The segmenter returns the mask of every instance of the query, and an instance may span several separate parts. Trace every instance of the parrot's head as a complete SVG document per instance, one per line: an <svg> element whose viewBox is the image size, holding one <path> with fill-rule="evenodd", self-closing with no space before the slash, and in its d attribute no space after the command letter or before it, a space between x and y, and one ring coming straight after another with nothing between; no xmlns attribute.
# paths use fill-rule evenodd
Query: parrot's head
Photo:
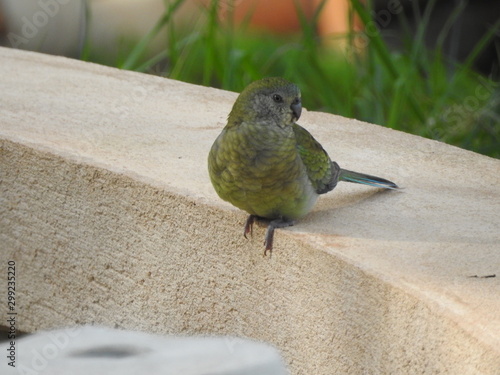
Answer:
<svg viewBox="0 0 500 375"><path fill-rule="evenodd" d="M234 127L243 122L261 123L278 126L282 128L293 125L300 117L302 109L300 90L296 85L282 78L265 78L254 82L247 86L238 97L229 116L229 124Z"/></svg>

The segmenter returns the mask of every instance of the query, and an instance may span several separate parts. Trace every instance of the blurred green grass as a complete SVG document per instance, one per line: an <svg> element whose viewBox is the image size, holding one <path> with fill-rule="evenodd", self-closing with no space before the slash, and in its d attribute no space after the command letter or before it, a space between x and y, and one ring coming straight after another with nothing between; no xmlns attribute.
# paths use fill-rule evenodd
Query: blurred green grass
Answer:
<svg viewBox="0 0 500 375"><path fill-rule="evenodd" d="M432 51L426 49L423 38L435 0L431 0L423 13L415 36L406 40L404 49L398 52L390 51L378 31L372 27L363 32L334 36L343 40L347 46L343 51L333 48L327 40L321 40L316 33L316 22L323 6L318 7L313 17L308 19L296 1L294 2L301 24L301 32L295 35L281 36L249 31L246 21L235 26L230 7L224 18L220 17L220 1L214 0L202 11L204 19L197 27L185 28L172 22L185 0L166 1L166 11L147 35L137 42L122 51L121 57L114 65L121 68L161 75L178 80L240 92L248 83L266 76L282 76L298 84L301 89L304 106L310 110L323 111L378 124L451 144L496 158L500 158L500 83L489 77L483 77L472 69L473 62L500 27L500 19L481 40L463 63L457 63L446 59L442 51L445 38L454 20L462 10L459 5L443 26L441 34L437 36L437 48ZM166 33L168 41L164 50L153 56L148 54L149 43L160 33ZM351 0L352 9L365 25L373 23L369 10L358 0ZM92 46L87 45L84 59L99 62L99 56L92 55Z"/></svg>

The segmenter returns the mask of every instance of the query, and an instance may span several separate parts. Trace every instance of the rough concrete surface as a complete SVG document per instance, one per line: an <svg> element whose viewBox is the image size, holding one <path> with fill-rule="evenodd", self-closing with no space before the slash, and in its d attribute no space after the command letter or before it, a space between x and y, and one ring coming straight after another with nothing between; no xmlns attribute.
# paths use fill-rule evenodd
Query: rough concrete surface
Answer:
<svg viewBox="0 0 500 375"><path fill-rule="evenodd" d="M272 258L263 257L263 228L256 229L252 240L243 239L242 228L246 215L218 198L210 185L206 165L208 150L224 124L236 94L62 58L0 48L1 223L1 264L16 260L18 304L17 329L29 332L78 324L95 324L163 334L226 334L266 341L279 348L293 374L500 374L500 161L444 144L377 126L322 113L304 112L300 121L342 167L391 179L405 188L402 192L383 192L372 188L344 183L320 199L314 211L293 227L277 231Z"/></svg>

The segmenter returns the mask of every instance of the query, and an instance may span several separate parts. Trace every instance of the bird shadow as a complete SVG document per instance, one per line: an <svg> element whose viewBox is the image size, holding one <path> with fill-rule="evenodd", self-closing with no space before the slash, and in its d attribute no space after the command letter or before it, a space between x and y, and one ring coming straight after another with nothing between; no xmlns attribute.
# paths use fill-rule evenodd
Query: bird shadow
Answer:
<svg viewBox="0 0 500 375"><path fill-rule="evenodd" d="M491 243L496 242L495 235L488 238L479 235L473 226L464 226L462 217L467 214L467 207L462 208L458 206L449 207L436 194L430 202L425 200L426 194L414 194L409 190L396 191L376 188L357 187L339 188L337 192L320 198L314 210L306 216L295 223L295 227L289 230L300 232L312 232L327 235L388 241L429 242ZM465 212L455 212L461 209Z"/></svg>

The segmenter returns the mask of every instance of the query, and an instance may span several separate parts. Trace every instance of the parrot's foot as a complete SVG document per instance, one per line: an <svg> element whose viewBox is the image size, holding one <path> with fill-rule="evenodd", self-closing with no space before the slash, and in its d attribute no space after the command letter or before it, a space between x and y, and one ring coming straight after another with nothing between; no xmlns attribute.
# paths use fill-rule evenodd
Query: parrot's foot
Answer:
<svg viewBox="0 0 500 375"><path fill-rule="evenodd" d="M252 235L253 225L258 216L254 215L249 215L246 221L244 228L244 237L247 238L247 234L250 233L250 235Z"/></svg>
<svg viewBox="0 0 500 375"><path fill-rule="evenodd" d="M265 255L266 257L268 250L270 254L272 253L274 234L274 230L278 228L282 228L291 226L295 225L293 221L287 221L283 219L277 219L270 221L266 232L264 244L265 246L264 257Z"/></svg>

